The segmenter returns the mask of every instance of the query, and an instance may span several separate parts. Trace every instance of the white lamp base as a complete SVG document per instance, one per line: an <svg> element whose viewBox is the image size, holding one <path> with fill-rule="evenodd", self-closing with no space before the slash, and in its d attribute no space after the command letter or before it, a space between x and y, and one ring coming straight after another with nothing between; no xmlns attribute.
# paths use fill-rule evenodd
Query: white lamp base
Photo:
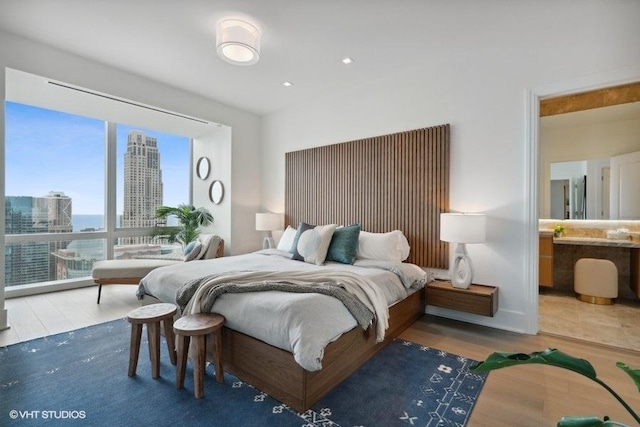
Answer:
<svg viewBox="0 0 640 427"><path fill-rule="evenodd" d="M450 272L451 276L451 280L453 287L463 289L469 289L473 275L473 266L471 260L468 256L465 244L463 243L458 243L454 255L454 260Z"/></svg>
<svg viewBox="0 0 640 427"><path fill-rule="evenodd" d="M267 249L276 248L275 243L271 235L266 235L263 241L263 249Z"/></svg>

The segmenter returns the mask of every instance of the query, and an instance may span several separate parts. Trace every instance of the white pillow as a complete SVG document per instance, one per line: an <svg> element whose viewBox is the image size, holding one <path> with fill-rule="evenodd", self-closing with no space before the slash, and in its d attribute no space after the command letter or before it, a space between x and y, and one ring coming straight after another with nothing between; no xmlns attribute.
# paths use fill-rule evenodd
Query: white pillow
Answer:
<svg viewBox="0 0 640 427"><path fill-rule="evenodd" d="M197 240L201 243L201 245L197 254L194 258L195 259L201 259L205 255L209 248L211 241L215 235L213 234L202 234L202 232Z"/></svg>
<svg viewBox="0 0 640 427"><path fill-rule="evenodd" d="M308 263L319 265L323 265L325 261L328 249L334 232L336 228L336 224L332 224L321 226L308 226L310 228L300 227L296 246L293 258L295 260L302 260Z"/></svg>
<svg viewBox="0 0 640 427"><path fill-rule="evenodd" d="M292 253L293 251L293 244L297 230L288 225L280 239L277 246L278 250L286 251Z"/></svg>
<svg viewBox="0 0 640 427"><path fill-rule="evenodd" d="M400 230L395 230L387 233L374 233L363 231L360 232L358 242L357 259L369 259L385 261L401 262L407 259L409 255L410 249L408 241L404 235Z"/></svg>

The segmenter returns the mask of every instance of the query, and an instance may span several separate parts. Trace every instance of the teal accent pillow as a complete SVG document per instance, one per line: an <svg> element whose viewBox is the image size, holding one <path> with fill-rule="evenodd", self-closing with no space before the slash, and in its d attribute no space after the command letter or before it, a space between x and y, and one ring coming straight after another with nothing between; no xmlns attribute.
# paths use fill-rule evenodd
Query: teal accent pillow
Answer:
<svg viewBox="0 0 640 427"><path fill-rule="evenodd" d="M358 240L361 229L360 223L342 227L340 227L335 230L328 250L326 260L329 261L334 261L346 264L353 264L356 259L358 244Z"/></svg>

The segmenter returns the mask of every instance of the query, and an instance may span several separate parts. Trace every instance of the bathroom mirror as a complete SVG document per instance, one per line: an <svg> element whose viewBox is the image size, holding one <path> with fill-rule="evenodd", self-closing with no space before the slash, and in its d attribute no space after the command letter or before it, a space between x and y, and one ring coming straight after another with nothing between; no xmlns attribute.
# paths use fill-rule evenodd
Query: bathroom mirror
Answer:
<svg viewBox="0 0 640 427"><path fill-rule="evenodd" d="M572 162L559 162L550 164L550 219L596 219L595 211L602 212L606 208L608 212L609 197L608 196L609 188L600 185L596 195L592 190L591 186L598 186L602 181L597 182L595 177L587 175L587 161L576 161ZM587 199L592 209L587 213ZM608 213L606 218L602 215L599 219L608 219Z"/></svg>
<svg viewBox="0 0 640 427"><path fill-rule="evenodd" d="M218 180L215 180L211 185L209 191L209 196L211 201L215 204L220 204L224 196L224 188L222 183Z"/></svg>
<svg viewBox="0 0 640 427"><path fill-rule="evenodd" d="M627 170L625 156L632 158L635 152L640 152L640 101L619 105L542 117L540 121L539 172L539 218L547 219L617 219L640 220L640 207L636 208L633 194L638 194L640 166L636 172ZM630 196L615 197L627 190ZM621 170L620 161L624 165Z"/></svg>
<svg viewBox="0 0 640 427"><path fill-rule="evenodd" d="M205 157L201 157L198 161L196 165L196 173L199 179L206 180L209 174L210 170L210 164L209 159Z"/></svg>

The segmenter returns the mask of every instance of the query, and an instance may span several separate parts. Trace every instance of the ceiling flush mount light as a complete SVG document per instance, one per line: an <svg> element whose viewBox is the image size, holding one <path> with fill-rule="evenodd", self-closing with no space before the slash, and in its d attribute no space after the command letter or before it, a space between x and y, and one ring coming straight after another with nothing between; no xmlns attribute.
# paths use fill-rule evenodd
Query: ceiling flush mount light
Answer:
<svg viewBox="0 0 640 427"><path fill-rule="evenodd" d="M350 57L346 57L342 59L342 62L345 64L350 64L354 62L353 58Z"/></svg>
<svg viewBox="0 0 640 427"><path fill-rule="evenodd" d="M288 87L290 87L294 85L293 83L289 81L285 81L284 83L283 81L283 86Z"/></svg>
<svg viewBox="0 0 640 427"><path fill-rule="evenodd" d="M258 62L260 53L260 33L256 27L247 22L235 19L228 19L220 21L217 25L216 34L216 42L217 54L225 61L235 65L252 65Z"/></svg>

